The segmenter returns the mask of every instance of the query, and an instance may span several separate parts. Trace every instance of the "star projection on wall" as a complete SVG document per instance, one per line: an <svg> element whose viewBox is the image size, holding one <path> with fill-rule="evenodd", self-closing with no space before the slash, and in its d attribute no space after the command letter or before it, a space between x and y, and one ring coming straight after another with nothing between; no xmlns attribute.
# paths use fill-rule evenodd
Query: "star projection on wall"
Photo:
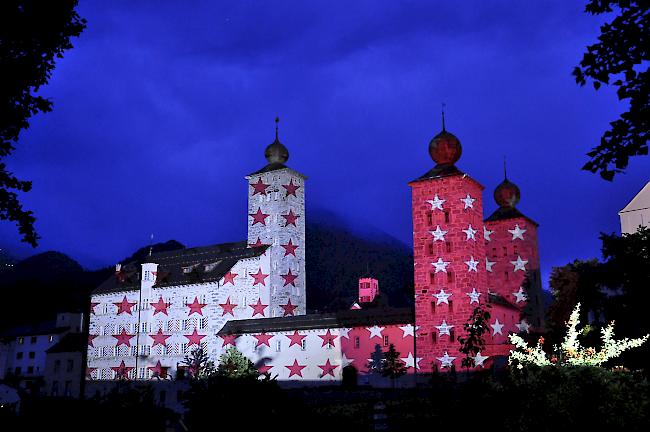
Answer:
<svg viewBox="0 0 650 432"><path fill-rule="evenodd" d="M128 313L126 314L132 315L132 314L131 310L133 306L137 304L137 302L129 302L126 295L121 302L112 303L117 306L118 310L117 311L117 315L119 315L123 313Z"/></svg>
<svg viewBox="0 0 650 432"><path fill-rule="evenodd" d="M190 304L186 305L189 307L188 317L195 313L199 314L199 315L203 316L203 310L202 310L207 304L203 303L199 303L198 298L199 297L195 297L194 301Z"/></svg>
<svg viewBox="0 0 650 432"><path fill-rule="evenodd" d="M290 209L288 214L284 215L280 215L285 219L285 227L290 225L297 226L296 224L297 220L300 216L295 214L292 209Z"/></svg>
<svg viewBox="0 0 650 432"><path fill-rule="evenodd" d="M302 377L302 370L307 366L305 365L299 365L297 359L295 359L292 365L286 366L285 367L290 370L289 371L289 378L290 378L295 375Z"/></svg>
<svg viewBox="0 0 650 432"><path fill-rule="evenodd" d="M471 292L465 294L470 298L470 304L475 303L480 303L480 299L479 298L481 294L482 293L477 292L476 288L473 288Z"/></svg>
<svg viewBox="0 0 650 432"><path fill-rule="evenodd" d="M234 317L235 316L234 311L234 310L238 305L230 302L230 296L228 296L226 302L218 305L222 308L222 316L224 316L227 314L229 314Z"/></svg>
<svg viewBox="0 0 650 432"><path fill-rule="evenodd" d="M521 229L517 223L514 228L515 229L509 230L507 231L512 234L512 239L513 241L517 239L524 240L523 234L528 230L525 229Z"/></svg>
<svg viewBox="0 0 650 432"><path fill-rule="evenodd" d="M154 309L153 313L154 317L157 313L163 313L164 315L168 315L168 311L167 310L169 306L169 304L164 301L162 296L160 296L158 301L155 303L150 303L150 304Z"/></svg>
<svg viewBox="0 0 650 432"><path fill-rule="evenodd" d="M262 304L261 299L257 299L257 303L248 305L253 309L253 317L257 315L265 316L265 309L269 306L267 305Z"/></svg>
<svg viewBox="0 0 650 432"><path fill-rule="evenodd" d="M435 231L430 231L430 232L433 236L433 241L445 241L445 237L444 237L448 232L449 231L442 230L438 224Z"/></svg>
<svg viewBox="0 0 650 432"><path fill-rule="evenodd" d="M122 328L122 331L118 334L113 336L117 341L116 347L117 346L124 345L128 347L132 346L131 345L130 340L136 336L127 334L126 330Z"/></svg>
<svg viewBox="0 0 650 432"><path fill-rule="evenodd" d="M439 198L437 194L436 193L433 200L426 200L428 201L425 201L431 205L431 209L432 211L437 209L443 211L443 205L446 200L442 199Z"/></svg>
<svg viewBox="0 0 650 432"><path fill-rule="evenodd" d="M294 311L296 310L298 306L297 305L293 305L290 298L289 297L287 304L279 306L283 309L283 316L292 316L294 315Z"/></svg>
<svg viewBox="0 0 650 432"><path fill-rule="evenodd" d="M472 198L469 193L468 193L465 198L461 198L460 201L463 202L465 210L469 208L473 208L473 203L477 200L473 198Z"/></svg>
<svg viewBox="0 0 650 432"><path fill-rule="evenodd" d="M254 278L253 286L260 284L266 287L265 280L269 275L270 274L265 274L263 273L261 268L259 268L257 273L251 273L250 276Z"/></svg>
<svg viewBox="0 0 650 432"><path fill-rule="evenodd" d="M162 328L161 330L160 328L156 334L150 334L149 336L153 341L152 347L154 347L158 345L166 346L166 340L172 336L163 334Z"/></svg>
<svg viewBox="0 0 650 432"><path fill-rule="evenodd" d="M229 283L233 285L235 285L235 281L233 280L239 275L236 273L234 273L230 271L229 271L223 276L223 280L222 285L225 285Z"/></svg>
<svg viewBox="0 0 650 432"><path fill-rule="evenodd" d="M257 213L249 214L249 216L253 218L252 225L261 224L265 226L266 226L266 219L271 215L263 213L259 207L258 208L256 212Z"/></svg>
<svg viewBox="0 0 650 432"><path fill-rule="evenodd" d="M288 243L281 246L285 249L284 256L293 255L295 258L296 254L297 253L295 253L298 248L298 245L294 245L292 241L292 239L289 239Z"/></svg>
<svg viewBox="0 0 650 432"><path fill-rule="evenodd" d="M300 186L294 184L293 182L293 178L291 178L289 184L283 185L282 186L286 191L286 196L292 195L297 198L296 192L299 187L300 189Z"/></svg>
<svg viewBox="0 0 650 432"><path fill-rule="evenodd" d="M449 262L444 261L440 256L437 261L432 263L432 264L435 268L435 273L437 273L441 271L445 273L447 273L446 267L451 263Z"/></svg>
<svg viewBox="0 0 650 432"><path fill-rule="evenodd" d="M256 183L250 183L250 185L254 190L252 195L261 194L266 194L266 189L271 185L263 183L261 176Z"/></svg>
<svg viewBox="0 0 650 432"><path fill-rule="evenodd" d="M445 351L443 357L437 357L437 359L441 362L441 366L442 368L451 367L456 357L449 356L447 351Z"/></svg>
<svg viewBox="0 0 650 432"><path fill-rule="evenodd" d="M326 376L329 375L333 377L335 376L334 373L335 369L339 367L338 365L332 365L329 359L327 359L325 364L323 365L319 365L319 369L320 367L322 370L321 378Z"/></svg>
<svg viewBox="0 0 650 432"><path fill-rule="evenodd" d="M447 300L454 294L445 292L444 289L440 289L438 293L433 294L433 296L437 299L436 302L436 306L441 304L444 303L448 305L449 305L449 301Z"/></svg>
<svg viewBox="0 0 650 432"><path fill-rule="evenodd" d="M514 272L519 271L526 271L525 265L528 263L528 260L523 260L518 254L517 260L515 261L510 261L510 262L514 267Z"/></svg>

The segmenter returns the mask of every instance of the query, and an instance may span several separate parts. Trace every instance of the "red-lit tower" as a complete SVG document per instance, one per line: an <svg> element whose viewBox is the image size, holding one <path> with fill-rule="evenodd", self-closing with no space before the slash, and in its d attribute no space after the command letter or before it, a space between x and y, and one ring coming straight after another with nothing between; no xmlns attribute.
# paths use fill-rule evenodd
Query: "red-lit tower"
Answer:
<svg viewBox="0 0 650 432"><path fill-rule="evenodd" d="M443 130L430 141L429 148L430 157L437 163L434 168L411 182L414 243L414 263L417 340L417 357L422 357L421 366L423 372L454 366L460 368L461 355L458 350L460 346L455 337L461 334L464 325L476 305L487 301L487 286L482 197L483 186L455 166L462 153L460 141L445 129L443 115Z"/></svg>
<svg viewBox="0 0 650 432"><path fill-rule="evenodd" d="M537 223L520 212L516 207L520 199L520 191L517 185L508 180L504 165L504 179L494 191L494 199L499 206L485 221L486 230L484 235L488 268L488 288L525 311L527 316L518 325L518 330L528 331L527 323L536 328L541 328L543 321L540 268L537 237ZM528 275L528 284L524 283Z"/></svg>

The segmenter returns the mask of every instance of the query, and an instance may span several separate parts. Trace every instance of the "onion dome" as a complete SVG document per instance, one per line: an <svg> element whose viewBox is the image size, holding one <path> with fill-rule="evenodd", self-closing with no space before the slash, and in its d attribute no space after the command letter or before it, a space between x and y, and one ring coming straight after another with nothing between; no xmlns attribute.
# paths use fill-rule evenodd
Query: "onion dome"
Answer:
<svg viewBox="0 0 650 432"><path fill-rule="evenodd" d="M505 169L505 160L504 163L504 179L496 188L494 192L494 198L496 202L500 207L505 208L514 208L520 200L520 190L517 185L511 182L507 179L507 175Z"/></svg>
<svg viewBox="0 0 650 432"><path fill-rule="evenodd" d="M431 140L429 144L429 152L432 159L439 165L452 165L459 160L462 153L462 147L458 138L454 135L446 131L445 126L444 104L443 103L442 118L442 131Z"/></svg>
<svg viewBox="0 0 650 432"><path fill-rule="evenodd" d="M276 117L276 134L274 142L267 146L265 150L265 157L269 163L273 164L274 163L284 164L289 158L289 153L287 148L279 141L278 136L278 127L279 119L280 118Z"/></svg>

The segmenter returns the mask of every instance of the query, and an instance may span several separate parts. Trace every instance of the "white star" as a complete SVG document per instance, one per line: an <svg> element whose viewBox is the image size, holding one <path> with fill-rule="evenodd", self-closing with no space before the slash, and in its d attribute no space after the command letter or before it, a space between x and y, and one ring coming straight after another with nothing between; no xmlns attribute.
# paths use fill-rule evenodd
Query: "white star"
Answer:
<svg viewBox="0 0 650 432"><path fill-rule="evenodd" d="M465 294L470 297L470 304L475 303L480 303L479 296L480 298L481 293L477 292L475 287L471 292Z"/></svg>
<svg viewBox="0 0 650 432"><path fill-rule="evenodd" d="M528 263L528 260L523 260L518 254L518 257L516 261L509 261L514 265L514 269L513 271L515 272L519 270L526 271L525 265Z"/></svg>
<svg viewBox="0 0 650 432"><path fill-rule="evenodd" d="M484 239L488 241L491 241L490 235L495 232L490 230L488 230L484 225L483 230Z"/></svg>
<svg viewBox="0 0 650 432"><path fill-rule="evenodd" d="M524 240L523 234L528 230L524 229L521 229L518 224L516 224L514 229L512 230L508 230L512 235L512 239L513 241L518 238L522 240Z"/></svg>
<svg viewBox="0 0 650 432"><path fill-rule="evenodd" d="M473 208L473 204L476 199L472 198L471 197L468 193L466 197L467 198L463 198L459 199L464 203L464 209Z"/></svg>
<svg viewBox="0 0 650 432"><path fill-rule="evenodd" d="M403 338L407 337L408 336L414 336L414 331L415 329L413 325L411 324L406 324L408 325L398 327L403 331Z"/></svg>
<svg viewBox="0 0 650 432"><path fill-rule="evenodd" d="M525 292L522 287L519 287L519 290L516 292L512 293L516 298L516 303L523 302L527 301L527 296Z"/></svg>
<svg viewBox="0 0 650 432"><path fill-rule="evenodd" d="M448 231L441 230L440 226L438 225L435 231L430 231L430 232L434 237L434 239L432 240L436 241L440 240L441 241L445 241L444 235L445 236L446 235Z"/></svg>
<svg viewBox="0 0 650 432"><path fill-rule="evenodd" d="M440 209L438 210L443 210L442 204L447 200L441 199L439 198L437 194L434 196L434 200L427 200L426 202L430 204L431 204L431 210Z"/></svg>
<svg viewBox="0 0 650 432"><path fill-rule="evenodd" d="M438 258L437 262L432 263L433 266L435 266L435 273L442 271L446 273L447 273L446 268L450 263L450 262L443 261L442 257Z"/></svg>
<svg viewBox="0 0 650 432"><path fill-rule="evenodd" d="M466 233L466 240L470 240L470 239L475 241L475 235L477 231L478 230L473 229L471 225L471 223L466 230L461 230Z"/></svg>
<svg viewBox="0 0 650 432"><path fill-rule="evenodd" d="M405 364L407 368L409 368L416 367L417 369L421 369L420 368L419 362L423 359L418 357L417 358L413 356L413 355L410 351L408 355L406 358L401 358L401 359Z"/></svg>
<svg viewBox="0 0 650 432"><path fill-rule="evenodd" d="M339 331L339 335L342 339L344 337L349 339L349 333L351 330L351 328L340 328Z"/></svg>
<svg viewBox="0 0 650 432"><path fill-rule="evenodd" d="M472 358L474 359L474 363L476 367L481 366L481 367L485 366L483 364L485 360L489 358L489 356L482 356L480 352L480 351Z"/></svg>
<svg viewBox="0 0 650 432"><path fill-rule="evenodd" d="M502 328L505 326L499 322L498 318L497 317L494 324L490 324L493 330L493 336L497 334L503 335L502 330Z"/></svg>
<svg viewBox="0 0 650 432"><path fill-rule="evenodd" d="M441 303L445 303L449 305L448 298L453 294L451 293L447 293L443 290L445 289L440 289L440 290L437 294L433 294L434 298L435 296L437 300L435 305L440 305Z"/></svg>
<svg viewBox="0 0 650 432"><path fill-rule="evenodd" d="M347 358L345 353L343 353L341 359L341 363L343 367L344 367L350 364L355 360Z"/></svg>
<svg viewBox="0 0 650 432"><path fill-rule="evenodd" d="M529 333L530 325L529 323L522 319L519 323L518 323L514 325L518 328L519 332L524 332Z"/></svg>
<svg viewBox="0 0 650 432"><path fill-rule="evenodd" d="M477 266L479 262L479 261L474 260L473 256L471 256L470 260L465 262L465 263L468 267L468 272L475 271L473 272L477 272Z"/></svg>
<svg viewBox="0 0 650 432"><path fill-rule="evenodd" d="M496 262L489 261L489 260L486 256L486 269L488 272L492 272L493 271L492 268L493 266Z"/></svg>
<svg viewBox="0 0 650 432"><path fill-rule="evenodd" d="M450 333L450 329L454 327L454 325L448 325L446 322L446 320L443 320L442 324L438 326L434 326L438 329L439 333L441 336L447 334L445 335L451 336Z"/></svg>
<svg viewBox="0 0 650 432"><path fill-rule="evenodd" d="M443 368L447 367L451 367L453 361L456 357L449 356L447 352L446 350L443 357L437 357L438 360L441 361L441 367Z"/></svg>
<svg viewBox="0 0 650 432"><path fill-rule="evenodd" d="M367 329L370 333L370 339L374 337L382 338L382 334L381 333L384 329L384 327L380 327L376 325L372 326L374 327L368 327Z"/></svg>

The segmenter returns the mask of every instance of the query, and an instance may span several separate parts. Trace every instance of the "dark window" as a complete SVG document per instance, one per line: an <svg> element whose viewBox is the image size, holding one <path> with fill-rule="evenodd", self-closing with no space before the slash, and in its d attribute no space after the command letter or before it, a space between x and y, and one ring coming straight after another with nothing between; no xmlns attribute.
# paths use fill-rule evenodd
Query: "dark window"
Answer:
<svg viewBox="0 0 650 432"><path fill-rule="evenodd" d="M20 366L16 367L15 368L15 373L16 375L20 375L22 370Z"/></svg>
<svg viewBox="0 0 650 432"><path fill-rule="evenodd" d="M19 337L18 340L18 344L24 344L24 339L23 337Z"/></svg>
<svg viewBox="0 0 650 432"><path fill-rule="evenodd" d="M449 223L451 218L450 215L449 211L445 211L445 223Z"/></svg>
<svg viewBox="0 0 650 432"><path fill-rule="evenodd" d="M433 223L432 213L430 212L428 213L427 214L427 222L428 226L431 226Z"/></svg>
<svg viewBox="0 0 650 432"><path fill-rule="evenodd" d="M360 346L360 338L357 336L356 336L354 341L354 345L355 349L358 349Z"/></svg>
<svg viewBox="0 0 650 432"><path fill-rule="evenodd" d="M513 247L513 254L517 254L518 252L518 248L515 244Z"/></svg>
<svg viewBox="0 0 650 432"><path fill-rule="evenodd" d="M17 352L16 355L16 359L22 359L23 357L23 352Z"/></svg>
<svg viewBox="0 0 650 432"><path fill-rule="evenodd" d="M434 247L433 243L429 243L431 244L428 244L428 251L429 255L433 255L434 253Z"/></svg>
<svg viewBox="0 0 650 432"><path fill-rule="evenodd" d="M446 252L450 252L452 251L452 247L451 242L446 242L445 244L446 248Z"/></svg>
<svg viewBox="0 0 650 432"><path fill-rule="evenodd" d="M453 311L453 300L448 300L449 305L448 309L450 310L448 311Z"/></svg>
<svg viewBox="0 0 650 432"><path fill-rule="evenodd" d="M35 344L37 342L37 338L36 336L32 336L30 340L31 345L32 344Z"/></svg>
<svg viewBox="0 0 650 432"><path fill-rule="evenodd" d="M437 334L434 330L434 332L432 332L432 343L437 343Z"/></svg>
<svg viewBox="0 0 650 432"><path fill-rule="evenodd" d="M455 334L454 329L450 329L450 333L449 336L451 341L454 341L455 339Z"/></svg>
<svg viewBox="0 0 650 432"><path fill-rule="evenodd" d="M58 394L58 385L59 385L58 381L53 381L52 386L52 390L51 392L52 396L57 396Z"/></svg>
<svg viewBox="0 0 650 432"><path fill-rule="evenodd" d="M59 372L60 368L61 362L58 358L54 363L54 372Z"/></svg>
<svg viewBox="0 0 650 432"><path fill-rule="evenodd" d="M32 374L34 371L34 367L32 366L28 366L27 371L28 374Z"/></svg>
<svg viewBox="0 0 650 432"><path fill-rule="evenodd" d="M389 344L389 337L387 336L383 336L383 343L386 348Z"/></svg>
<svg viewBox="0 0 650 432"><path fill-rule="evenodd" d="M71 396L71 381L66 381L65 383L64 392L64 396L68 397Z"/></svg>
<svg viewBox="0 0 650 432"><path fill-rule="evenodd" d="M508 255L507 248L506 246L503 246L503 256L507 256Z"/></svg>
<svg viewBox="0 0 650 432"><path fill-rule="evenodd" d="M506 270L505 275L505 279L508 280L509 278L509 274Z"/></svg>
<svg viewBox="0 0 650 432"><path fill-rule="evenodd" d="M454 280L454 275L452 271L448 271L447 274L447 281L448 283L452 283Z"/></svg>
<svg viewBox="0 0 650 432"><path fill-rule="evenodd" d="M434 313L435 313L436 305L436 301L434 300L435 301L431 301L431 312Z"/></svg>
<svg viewBox="0 0 650 432"><path fill-rule="evenodd" d="M74 360L70 359L68 360L67 361L67 366L66 371L69 372L73 371L74 365Z"/></svg>
<svg viewBox="0 0 650 432"><path fill-rule="evenodd" d="M29 352L28 356L30 360L31 359L34 359L35 357L35 352Z"/></svg>
<svg viewBox="0 0 650 432"><path fill-rule="evenodd" d="M493 257L497 257L497 250L496 248L492 248L492 255Z"/></svg>
<svg viewBox="0 0 650 432"><path fill-rule="evenodd" d="M435 283L435 273L431 272L433 273L430 273L430 283L433 284Z"/></svg>

